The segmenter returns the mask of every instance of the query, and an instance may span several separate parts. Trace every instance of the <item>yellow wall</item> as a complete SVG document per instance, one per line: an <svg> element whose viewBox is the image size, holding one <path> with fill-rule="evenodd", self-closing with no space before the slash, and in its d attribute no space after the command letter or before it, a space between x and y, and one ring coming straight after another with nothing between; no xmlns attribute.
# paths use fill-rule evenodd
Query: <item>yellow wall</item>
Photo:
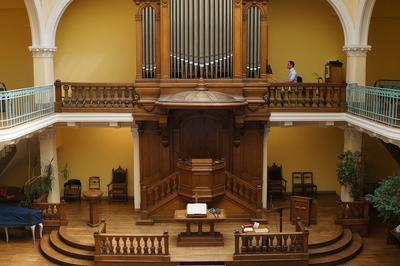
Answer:
<svg viewBox="0 0 400 266"><path fill-rule="evenodd" d="M60 22L57 33L56 42L58 50L55 56L55 78L68 81L91 82L133 82L135 74L135 25L134 21L135 17L136 4L131 0L120 0L116 1L104 0L75 0L67 9Z"/></svg>
<svg viewBox="0 0 400 266"><path fill-rule="evenodd" d="M304 82L315 82L316 80L312 73L316 73L323 78L324 72L324 66L326 62L338 59L345 64L346 57L342 50L344 43L343 31L339 20L333 9L326 1L316 0L270 0L269 5L268 32L269 30L268 54L269 62L274 73L274 78L284 81L287 80L288 72L286 67L288 59L295 61L298 74L302 76ZM343 78L346 72L343 68Z"/></svg>
<svg viewBox="0 0 400 266"><path fill-rule="evenodd" d="M400 61L400 53L399 49L400 41L400 1L386 0L380 0L376 2L370 25L369 38L369 43L372 47L372 50L368 53L367 60L367 85L373 85L377 79L400 79L400 74L398 70L398 66Z"/></svg>
<svg viewBox="0 0 400 266"><path fill-rule="evenodd" d="M28 49L29 46L32 45L29 21L27 13L22 0L14 0L22 3L22 8L0 8L0 34L1 38L0 47L0 56L1 60L0 67L0 81L4 82L9 89L33 86L33 61L32 56Z"/></svg>
<svg viewBox="0 0 400 266"><path fill-rule="evenodd" d="M339 191L339 186L336 175L336 167L338 163L337 156L343 152L343 130L335 128L271 128L268 143L268 165L272 165L274 162L283 166L283 175L287 182L287 191L292 191L292 180L291 173L298 171L312 171L314 175L314 182L318 187L318 191Z"/></svg>
<svg viewBox="0 0 400 266"><path fill-rule="evenodd" d="M363 139L363 144L362 148L366 171L366 182L377 182L389 176L391 176L399 172L400 168L399 164L396 162L378 138L374 138L364 134Z"/></svg>
<svg viewBox="0 0 400 266"><path fill-rule="evenodd" d="M67 162L70 170L71 178L76 179L80 179L82 184L82 191L88 190L88 176L100 176L101 180L101 189L107 196L107 184L111 183L112 169L117 168L120 164L122 168L128 168L128 192L131 197L133 194L133 152L132 136L130 128L63 128L57 130L57 146L58 168L61 172ZM60 188L63 189L63 185L65 181L61 177L60 182Z"/></svg>

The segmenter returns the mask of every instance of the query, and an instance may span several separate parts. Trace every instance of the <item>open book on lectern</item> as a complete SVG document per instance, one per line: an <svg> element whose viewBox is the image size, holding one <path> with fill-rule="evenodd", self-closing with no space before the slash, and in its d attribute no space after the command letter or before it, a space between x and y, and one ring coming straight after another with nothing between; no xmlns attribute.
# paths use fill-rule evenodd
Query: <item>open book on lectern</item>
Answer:
<svg viewBox="0 0 400 266"><path fill-rule="evenodd" d="M207 215L207 204L205 203L188 203L186 209L186 213L187 217L206 217Z"/></svg>

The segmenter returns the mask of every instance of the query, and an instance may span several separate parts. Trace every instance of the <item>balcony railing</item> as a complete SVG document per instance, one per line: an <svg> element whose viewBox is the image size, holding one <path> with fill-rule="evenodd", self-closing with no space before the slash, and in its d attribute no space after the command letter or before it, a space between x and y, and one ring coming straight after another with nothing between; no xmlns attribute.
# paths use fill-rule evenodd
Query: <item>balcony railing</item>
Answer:
<svg viewBox="0 0 400 266"><path fill-rule="evenodd" d="M400 127L399 114L399 107L400 91L384 88L369 87L354 85L349 85L347 89L347 112L359 116L383 123L390 126Z"/></svg>
<svg viewBox="0 0 400 266"><path fill-rule="evenodd" d="M26 88L7 91L0 91L0 129L10 128L33 120L45 116L54 112L54 105L55 97L53 84L48 86Z"/></svg>

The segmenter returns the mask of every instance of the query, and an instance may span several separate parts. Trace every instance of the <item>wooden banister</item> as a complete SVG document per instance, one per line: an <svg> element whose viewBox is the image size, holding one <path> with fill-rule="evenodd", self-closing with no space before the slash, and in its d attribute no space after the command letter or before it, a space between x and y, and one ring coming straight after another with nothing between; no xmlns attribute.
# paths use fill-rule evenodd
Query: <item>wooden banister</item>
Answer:
<svg viewBox="0 0 400 266"><path fill-rule="evenodd" d="M360 201L348 202L337 201L337 209L336 218L335 222L338 224L342 224L345 228L350 228L353 232L357 232L362 236L367 236L369 229L369 206L368 202L364 201Z"/></svg>
<svg viewBox="0 0 400 266"><path fill-rule="evenodd" d="M142 199L141 203L142 210L147 210L155 206L159 202L164 199L178 192L178 175L176 172L158 181L147 186L142 186L142 193L141 195Z"/></svg>
<svg viewBox="0 0 400 266"><path fill-rule="evenodd" d="M236 176L229 172L226 172L226 178L225 189L226 191L252 205L257 209L262 209L262 185L254 185Z"/></svg>
<svg viewBox="0 0 400 266"><path fill-rule="evenodd" d="M149 262L153 262L170 261L169 250L169 235L167 231L162 234L115 234L96 232L94 233L95 247L95 262L117 262L119 263L145 260Z"/></svg>

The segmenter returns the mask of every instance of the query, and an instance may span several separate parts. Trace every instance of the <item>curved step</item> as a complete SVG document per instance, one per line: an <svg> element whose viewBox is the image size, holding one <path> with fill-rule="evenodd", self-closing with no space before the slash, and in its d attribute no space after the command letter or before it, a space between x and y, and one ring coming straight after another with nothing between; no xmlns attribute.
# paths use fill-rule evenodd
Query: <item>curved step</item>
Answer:
<svg viewBox="0 0 400 266"><path fill-rule="evenodd" d="M318 248L330 245L338 241L342 236L344 231L342 226L341 228L340 226L340 230L335 231L330 239L326 240L324 240L317 242L313 242L309 243L309 247L310 249L314 248Z"/></svg>
<svg viewBox="0 0 400 266"><path fill-rule="evenodd" d="M94 260L94 253L95 252L77 248L70 246L62 241L59 236L57 230L56 232L55 230L51 232L49 237L50 243L54 249L63 254L74 258L90 260Z"/></svg>
<svg viewBox="0 0 400 266"><path fill-rule="evenodd" d="M94 242L92 243L81 241L69 236L65 229L65 227L61 226L59 229L58 234L60 239L65 243L73 247L90 251L94 251L95 249Z"/></svg>
<svg viewBox="0 0 400 266"><path fill-rule="evenodd" d="M325 246L317 248L311 248L309 249L309 253L311 257L317 257L331 254L339 252L349 246L352 241L352 233L349 229L345 229L341 238L337 241L327 246Z"/></svg>
<svg viewBox="0 0 400 266"><path fill-rule="evenodd" d="M54 263L58 265L77 266L90 266L94 265L94 261L83 260L83 259L72 258L60 253L52 248L49 241L49 235L44 235L40 242L40 249L43 255L48 259Z"/></svg>
<svg viewBox="0 0 400 266"><path fill-rule="evenodd" d="M309 265L338 265L351 259L354 257L361 251L362 247L362 239L360 235L356 233L357 234L353 234L351 245L349 246L345 249L337 253L321 257L314 258L310 258L309 263Z"/></svg>

